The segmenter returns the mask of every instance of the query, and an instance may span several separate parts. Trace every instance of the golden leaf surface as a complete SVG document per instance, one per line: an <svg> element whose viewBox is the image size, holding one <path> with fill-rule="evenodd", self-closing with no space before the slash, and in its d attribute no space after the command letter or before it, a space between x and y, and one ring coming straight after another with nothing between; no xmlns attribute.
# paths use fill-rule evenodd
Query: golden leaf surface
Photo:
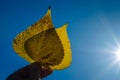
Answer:
<svg viewBox="0 0 120 80"><path fill-rule="evenodd" d="M33 25L29 27L29 28L22 32L18 34L14 40L13 45L13 47L16 52L19 55L28 61L32 63L33 62L39 62L43 65L47 65L51 67L53 69L63 69L67 67L71 64L71 58L72 58L71 54L70 43L67 34L66 30L67 24L66 24L61 27L57 29L55 29L52 23L51 15L51 11L49 8L48 10L44 17Z"/></svg>

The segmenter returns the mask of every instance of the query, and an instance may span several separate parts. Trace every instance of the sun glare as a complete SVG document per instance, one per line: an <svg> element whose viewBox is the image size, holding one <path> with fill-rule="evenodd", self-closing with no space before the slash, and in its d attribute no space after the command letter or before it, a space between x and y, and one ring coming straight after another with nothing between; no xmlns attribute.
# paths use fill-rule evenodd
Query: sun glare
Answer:
<svg viewBox="0 0 120 80"><path fill-rule="evenodd" d="M120 48L115 51L115 56L117 61L120 61Z"/></svg>

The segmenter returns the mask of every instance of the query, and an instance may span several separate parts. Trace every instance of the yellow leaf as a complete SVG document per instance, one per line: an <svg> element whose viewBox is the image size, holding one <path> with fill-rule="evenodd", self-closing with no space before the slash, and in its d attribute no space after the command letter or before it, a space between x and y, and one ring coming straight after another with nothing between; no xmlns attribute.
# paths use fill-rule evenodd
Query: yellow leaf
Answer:
<svg viewBox="0 0 120 80"><path fill-rule="evenodd" d="M22 32L18 34L14 40L13 45L13 47L16 52L19 55L28 61L32 63L33 62L40 62L43 66L45 65L49 66L53 69L63 69L69 66L71 62L71 54L70 43L67 35L66 28L67 25L62 26L62 27L55 30L53 25L52 22L51 15L51 11L49 8L48 10L44 17L33 25L29 27L29 28Z"/></svg>
<svg viewBox="0 0 120 80"><path fill-rule="evenodd" d="M51 68L55 69L63 69L69 67L71 63L72 58L71 51L70 42L68 38L67 31L66 33L66 29L68 25L69 24L66 24L61 27L56 29L56 31L58 35L63 46L64 52L64 57L62 61L59 65L56 65Z"/></svg>

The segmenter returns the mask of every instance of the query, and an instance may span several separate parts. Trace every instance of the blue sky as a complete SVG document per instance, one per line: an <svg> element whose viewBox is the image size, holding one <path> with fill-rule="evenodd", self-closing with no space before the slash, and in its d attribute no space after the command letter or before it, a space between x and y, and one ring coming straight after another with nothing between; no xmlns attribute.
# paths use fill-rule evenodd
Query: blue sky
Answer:
<svg viewBox="0 0 120 80"><path fill-rule="evenodd" d="M29 63L15 53L12 47L12 44L13 40L18 33L24 30L29 26L34 23L38 20L45 14L47 10L49 5L51 6L52 14L52 18L55 28L59 27L68 22L70 24L69 25L67 29L69 37L71 43L72 55L73 58L71 66L67 69L54 71L55 72L51 75L45 78L44 80L120 80L120 60L116 62L116 56L114 53L116 49L119 49L120 38L119 33L120 35L120 1L118 0L0 0L0 73L0 80L5 80L8 75L21 68L24 66L28 65Z"/></svg>

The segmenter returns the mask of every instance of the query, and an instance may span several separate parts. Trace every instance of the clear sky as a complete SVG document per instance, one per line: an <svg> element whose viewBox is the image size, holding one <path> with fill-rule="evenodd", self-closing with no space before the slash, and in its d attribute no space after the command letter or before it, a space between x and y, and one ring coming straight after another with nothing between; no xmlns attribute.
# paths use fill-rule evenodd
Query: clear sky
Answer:
<svg viewBox="0 0 120 80"><path fill-rule="evenodd" d="M12 47L12 44L13 40L18 33L24 30L29 26L34 23L38 20L45 14L47 10L49 5L51 6L52 16L53 23L55 27L56 28L61 26L67 22L69 23L69 25L67 29L69 38L71 43L72 55L72 63L70 67L66 69L54 71L53 74L45 78L44 80L120 80L120 59L117 58L115 53L116 49L119 49L120 37L120 1L118 0L0 0L0 80L5 80L8 75L21 68L29 64L30 63L26 61L15 53Z"/></svg>

